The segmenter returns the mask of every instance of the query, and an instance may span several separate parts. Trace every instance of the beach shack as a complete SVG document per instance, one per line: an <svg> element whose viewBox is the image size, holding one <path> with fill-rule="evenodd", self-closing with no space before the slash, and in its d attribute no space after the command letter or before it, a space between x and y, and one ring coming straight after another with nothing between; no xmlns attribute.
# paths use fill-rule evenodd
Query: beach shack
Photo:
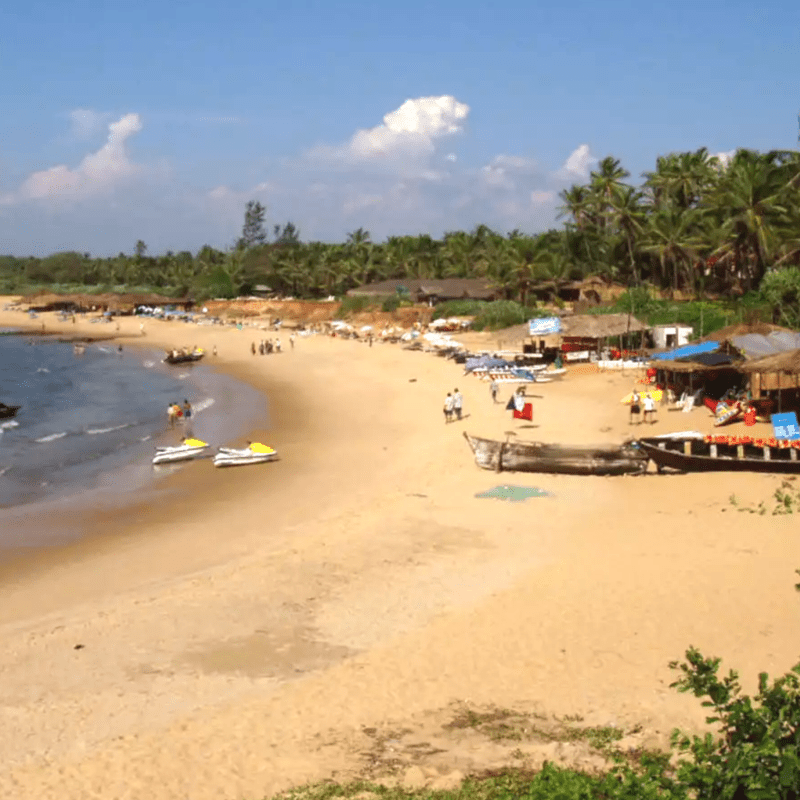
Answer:
<svg viewBox="0 0 800 800"><path fill-rule="evenodd" d="M584 361L599 356L603 350L615 350L619 353L642 350L646 345L650 327L630 314L588 314L566 316L561 319L562 334L561 348L565 361Z"/></svg>
<svg viewBox="0 0 800 800"><path fill-rule="evenodd" d="M764 356L748 361L742 366L742 370L749 378L749 386L752 398L762 401L761 405L767 413L790 411L800 411L800 348Z"/></svg>

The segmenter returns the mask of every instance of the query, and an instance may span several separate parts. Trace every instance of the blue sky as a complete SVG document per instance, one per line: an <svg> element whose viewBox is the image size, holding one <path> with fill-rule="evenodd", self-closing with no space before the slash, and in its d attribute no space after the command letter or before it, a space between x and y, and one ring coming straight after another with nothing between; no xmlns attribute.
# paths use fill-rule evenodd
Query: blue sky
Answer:
<svg viewBox="0 0 800 800"><path fill-rule="evenodd" d="M43 255L69 248L102 256L131 251L140 238L151 253L231 246L240 231L246 200L257 199L268 208L268 225L294 221L304 240L343 241L348 232L364 226L378 242L393 234L442 233L483 223L503 232L517 228L532 233L557 225L558 191L585 180L597 159L613 154L638 180L660 154L706 147L714 154L744 148L797 148L800 90L800 4L788 0L648 3L619 0L599 2L419 2L392 3L336 2L255 3L250 0L130 3L83 0L68 4L33 0L4 12L0 72L0 253Z"/></svg>

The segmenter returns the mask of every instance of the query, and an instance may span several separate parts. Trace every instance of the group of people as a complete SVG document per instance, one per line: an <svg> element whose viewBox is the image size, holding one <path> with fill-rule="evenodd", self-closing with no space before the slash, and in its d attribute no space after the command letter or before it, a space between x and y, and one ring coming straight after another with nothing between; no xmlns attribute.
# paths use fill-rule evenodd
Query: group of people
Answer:
<svg viewBox="0 0 800 800"><path fill-rule="evenodd" d="M452 393L447 393L444 404L444 409L445 423L449 423L455 419L462 420L463 402L463 398L457 387Z"/></svg>
<svg viewBox="0 0 800 800"><path fill-rule="evenodd" d="M643 411L643 422L648 422L655 423L656 405L651 393L646 393L643 399L635 387L632 394L630 410L630 417L629 424L633 424L634 416L636 416L638 425L640 420L638 415Z"/></svg>
<svg viewBox="0 0 800 800"><path fill-rule="evenodd" d="M168 407L168 415L169 423L171 428L175 426L176 422L183 421L188 423L192 416L192 408L188 399L184 399L183 405L179 405L178 403L170 403Z"/></svg>
<svg viewBox="0 0 800 800"><path fill-rule="evenodd" d="M282 344L280 338L276 337L274 341L271 339L261 340L257 346L254 341L251 345L252 356L257 354L263 355L282 352ZM289 336L290 347L294 350L295 338L294 333Z"/></svg>

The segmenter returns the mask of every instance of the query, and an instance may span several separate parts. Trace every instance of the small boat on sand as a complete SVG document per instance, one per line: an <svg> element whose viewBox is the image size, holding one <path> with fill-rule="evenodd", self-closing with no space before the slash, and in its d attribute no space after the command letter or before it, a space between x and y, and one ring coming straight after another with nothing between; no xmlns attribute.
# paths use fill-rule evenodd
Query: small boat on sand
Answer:
<svg viewBox="0 0 800 800"><path fill-rule="evenodd" d="M214 458L214 465L218 467L233 466L262 463L274 460L277 456L277 451L266 445L259 443L251 443L248 447L239 449L225 448L220 448Z"/></svg>
<svg viewBox="0 0 800 800"><path fill-rule="evenodd" d="M581 475L616 475L645 473L648 460L641 452L627 444L622 446L606 445L574 447L543 443L499 441L474 437L464 433L465 438L473 451L476 462L482 468L497 471L513 471Z"/></svg>
<svg viewBox="0 0 800 800"><path fill-rule="evenodd" d="M181 445L173 446L163 446L156 448L156 453L152 461L154 465L190 460L195 458L206 452L209 444L201 440L190 438L182 441Z"/></svg>
<svg viewBox="0 0 800 800"><path fill-rule="evenodd" d="M800 474L800 441L765 439L748 436L705 435L700 432L689 432L637 439L634 443L655 465L659 473L665 468L683 472L728 471L745 471L771 473L791 473Z"/></svg>
<svg viewBox="0 0 800 800"><path fill-rule="evenodd" d="M7 419L15 417L21 406L11 406L4 403L0 402L0 419Z"/></svg>

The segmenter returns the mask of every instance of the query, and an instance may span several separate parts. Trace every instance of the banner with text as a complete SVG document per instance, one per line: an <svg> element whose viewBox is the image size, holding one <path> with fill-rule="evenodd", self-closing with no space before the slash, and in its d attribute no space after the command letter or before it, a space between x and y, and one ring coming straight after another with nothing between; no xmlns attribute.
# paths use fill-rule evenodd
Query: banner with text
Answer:
<svg viewBox="0 0 800 800"><path fill-rule="evenodd" d="M559 317L551 317L547 318L541 318L529 320L529 333L531 337L537 336L541 336L560 333L562 329L561 326L561 321Z"/></svg>

